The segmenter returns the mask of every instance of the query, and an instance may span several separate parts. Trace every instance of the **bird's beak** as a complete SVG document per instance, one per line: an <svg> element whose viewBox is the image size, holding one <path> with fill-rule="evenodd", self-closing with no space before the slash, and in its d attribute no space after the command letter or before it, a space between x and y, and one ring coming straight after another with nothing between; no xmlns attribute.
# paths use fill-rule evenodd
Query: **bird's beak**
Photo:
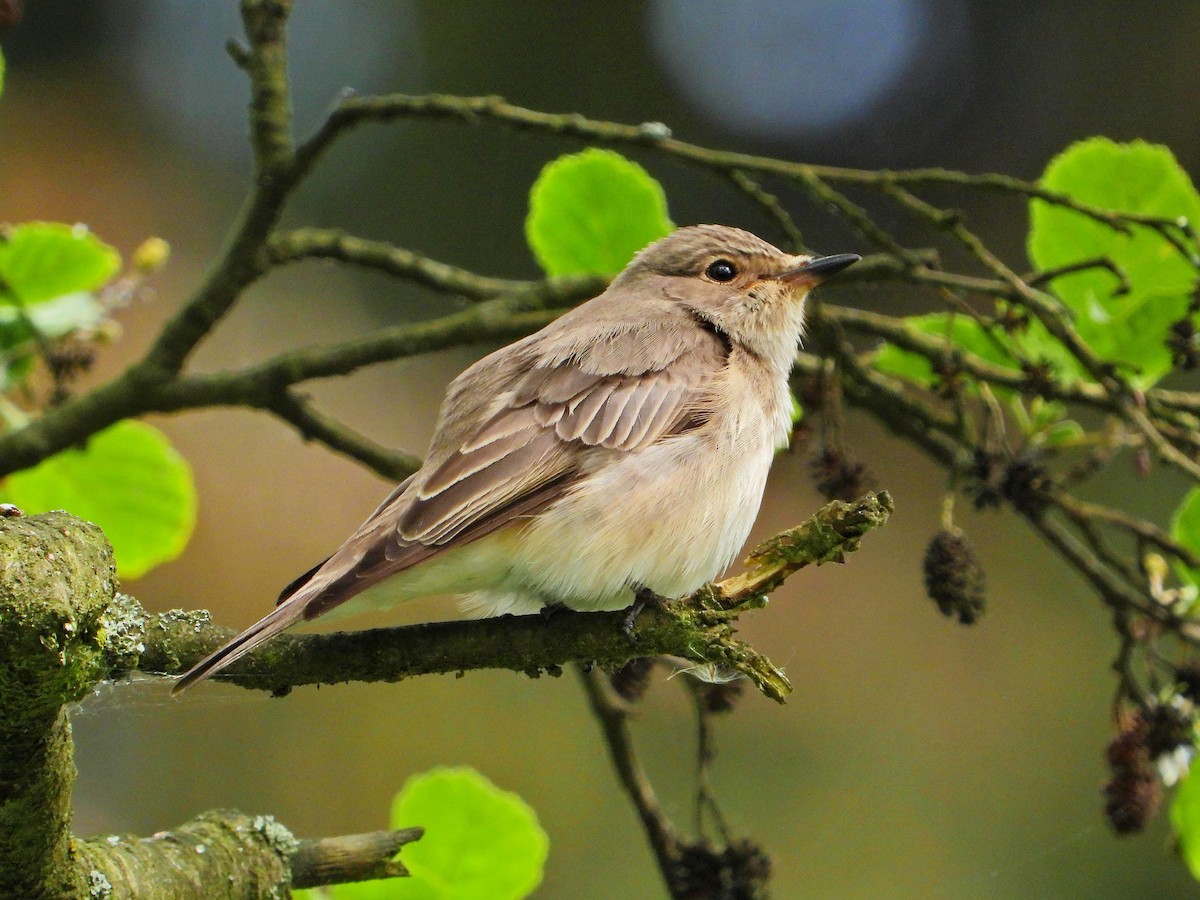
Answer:
<svg viewBox="0 0 1200 900"><path fill-rule="evenodd" d="M777 276L777 280L785 283L810 287L823 281L836 273L861 260L861 256L854 254L839 254L813 258L800 265Z"/></svg>

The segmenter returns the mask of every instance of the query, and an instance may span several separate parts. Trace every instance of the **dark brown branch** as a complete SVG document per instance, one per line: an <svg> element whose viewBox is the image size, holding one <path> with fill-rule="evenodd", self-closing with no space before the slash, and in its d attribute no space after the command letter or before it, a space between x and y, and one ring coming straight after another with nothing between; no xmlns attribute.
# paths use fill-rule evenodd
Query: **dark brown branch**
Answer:
<svg viewBox="0 0 1200 900"><path fill-rule="evenodd" d="M1127 585L1104 564L1095 553L1087 548L1061 524L1046 516L1026 516L1027 521L1086 578L1107 605L1117 611L1127 612L1132 610L1157 620L1165 619L1165 611L1152 606L1144 596Z"/></svg>
<svg viewBox="0 0 1200 900"><path fill-rule="evenodd" d="M1055 503L1064 508L1072 518L1101 521L1123 530L1192 568L1200 568L1200 557L1174 540L1158 526L1102 504L1081 500L1065 492L1057 491L1053 494Z"/></svg>
<svg viewBox="0 0 1200 900"><path fill-rule="evenodd" d="M727 173L730 180L735 186L754 201L775 222L786 239L785 248L794 254L803 253L807 248L803 236L791 215L784 207L777 196L765 190L761 184L741 170L732 169Z"/></svg>
<svg viewBox="0 0 1200 900"><path fill-rule="evenodd" d="M1128 294L1132 289L1128 276L1124 269L1107 257L1096 257L1057 267L1032 273L1022 278L1032 286L1038 287L1051 282L1063 276L1093 269L1100 268L1110 272L1118 283L1117 288L1113 290L1114 295Z"/></svg>
<svg viewBox="0 0 1200 900"><path fill-rule="evenodd" d="M715 150L674 139L666 126L656 122L631 125L590 119L575 113L556 114L532 110L512 104L497 96L409 95L393 94L371 97L357 97L344 99L313 136L297 150L297 168L305 172L338 137L348 130L370 123L384 123L403 118L423 118L455 121L469 125L487 119L509 127L598 142L650 147L657 151L722 173L733 170L786 177L811 176L833 183L860 184L880 188L891 185L946 184L997 191L1036 199L1076 211L1122 233L1129 233L1133 224L1153 229L1178 244L1177 233L1194 242L1197 237L1191 225L1172 218L1119 212L1086 204L1065 193L1053 191L1035 183L996 173L974 174L931 168L903 171L858 169L801 163L743 153Z"/></svg>

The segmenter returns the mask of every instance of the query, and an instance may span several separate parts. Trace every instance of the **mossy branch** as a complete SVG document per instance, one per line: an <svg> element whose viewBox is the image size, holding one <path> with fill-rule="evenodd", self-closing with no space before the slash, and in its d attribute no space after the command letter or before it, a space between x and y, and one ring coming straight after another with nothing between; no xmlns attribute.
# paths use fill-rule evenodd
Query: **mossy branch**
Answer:
<svg viewBox="0 0 1200 900"><path fill-rule="evenodd" d="M33 517L5 516L0 521L0 700L0 896L36 900L125 898L176 900L282 896L290 886L313 885L405 874L392 859L401 844L419 838L419 829L376 836L356 836L298 843L286 828L268 817L221 811L208 812L175 830L146 839L110 836L81 841L70 834L71 794L75 777L71 732L66 710L109 674L113 657L138 652L126 604L118 603L111 549L99 529L60 511Z"/></svg>
<svg viewBox="0 0 1200 900"><path fill-rule="evenodd" d="M206 613L147 614L133 598L117 593L111 550L97 527L57 511L40 516L0 518L0 644L7 650L0 664L0 856L0 895L30 897L166 897L261 896L290 880L296 846L288 831L269 819L227 812L209 812L168 835L149 840L121 837L76 841L70 835L70 798L74 772L65 706L82 698L100 681L134 669L167 675L180 673L232 634L211 624ZM492 668L557 675L568 662L592 662L614 668L635 657L665 653L743 674L765 695L782 702L791 689L785 675L764 656L734 637L733 622L743 611L762 606L787 575L806 565L839 560L858 547L862 534L885 523L892 509L890 497L882 491L852 503L831 503L803 524L763 543L751 554L748 571L682 599L646 609L626 634L623 613L573 613L445 623L327 635L281 636L219 676L238 685L284 693L297 685L349 681L392 681L415 675ZM355 864L383 874L393 853L364 857L360 840ZM307 870L346 873L348 865L314 865ZM346 846L323 844L331 853L344 854Z"/></svg>
<svg viewBox="0 0 1200 900"><path fill-rule="evenodd" d="M541 616L513 616L318 635L283 635L244 657L215 678L243 687L284 694L295 686L353 681L395 681L418 675L458 672L487 668L556 675L570 662L590 662L613 669L638 656L673 655L740 673L771 699L783 700L791 689L785 675L764 656L734 637L732 622L745 610L765 605L768 596L789 574L806 565L839 560L858 547L862 534L885 523L893 507L886 492L868 494L855 503L832 502L803 524L773 537L753 552L748 572L706 587L685 598L645 609L627 635L624 612L596 613L557 612L548 620ZM236 633L211 623L206 613L171 612L149 616L132 598L121 596L110 612L108 670L113 676L132 670L164 675L180 674Z"/></svg>

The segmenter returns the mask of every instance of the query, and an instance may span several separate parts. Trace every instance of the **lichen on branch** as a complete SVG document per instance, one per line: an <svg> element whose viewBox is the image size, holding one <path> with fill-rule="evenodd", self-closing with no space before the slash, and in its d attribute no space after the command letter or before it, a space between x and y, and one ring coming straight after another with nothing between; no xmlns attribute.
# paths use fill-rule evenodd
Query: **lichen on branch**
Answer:
<svg viewBox="0 0 1200 900"><path fill-rule="evenodd" d="M485 669L505 669L534 675L559 673L568 662L586 662L614 668L641 656L673 655L740 673L771 699L783 700L791 690L785 675L762 654L734 637L733 621L744 611L764 605L768 595L791 573L806 565L837 561L856 549L864 533L885 524L893 506L889 494L870 493L854 503L832 502L801 525L775 536L754 550L746 573L707 586L687 597L645 609L626 634L624 612L584 613L562 610L551 616L514 616L315 635L283 635L247 655L216 678L243 687L280 694L300 685L360 681L395 681L414 676ZM123 597L113 608L109 668L112 675L132 670L164 675L178 675L234 635L232 630L211 624L206 614L177 611L148 616L132 598Z"/></svg>

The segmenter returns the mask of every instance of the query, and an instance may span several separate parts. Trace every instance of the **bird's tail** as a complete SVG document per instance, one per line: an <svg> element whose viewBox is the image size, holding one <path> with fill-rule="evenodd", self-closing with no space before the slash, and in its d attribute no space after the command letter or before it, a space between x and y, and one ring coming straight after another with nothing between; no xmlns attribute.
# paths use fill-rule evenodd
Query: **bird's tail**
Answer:
<svg viewBox="0 0 1200 900"><path fill-rule="evenodd" d="M277 607L270 613L236 637L197 663L176 681L171 690L172 695L177 694L221 671L241 657L285 630L302 618L305 606L298 595L294 595L289 601Z"/></svg>

